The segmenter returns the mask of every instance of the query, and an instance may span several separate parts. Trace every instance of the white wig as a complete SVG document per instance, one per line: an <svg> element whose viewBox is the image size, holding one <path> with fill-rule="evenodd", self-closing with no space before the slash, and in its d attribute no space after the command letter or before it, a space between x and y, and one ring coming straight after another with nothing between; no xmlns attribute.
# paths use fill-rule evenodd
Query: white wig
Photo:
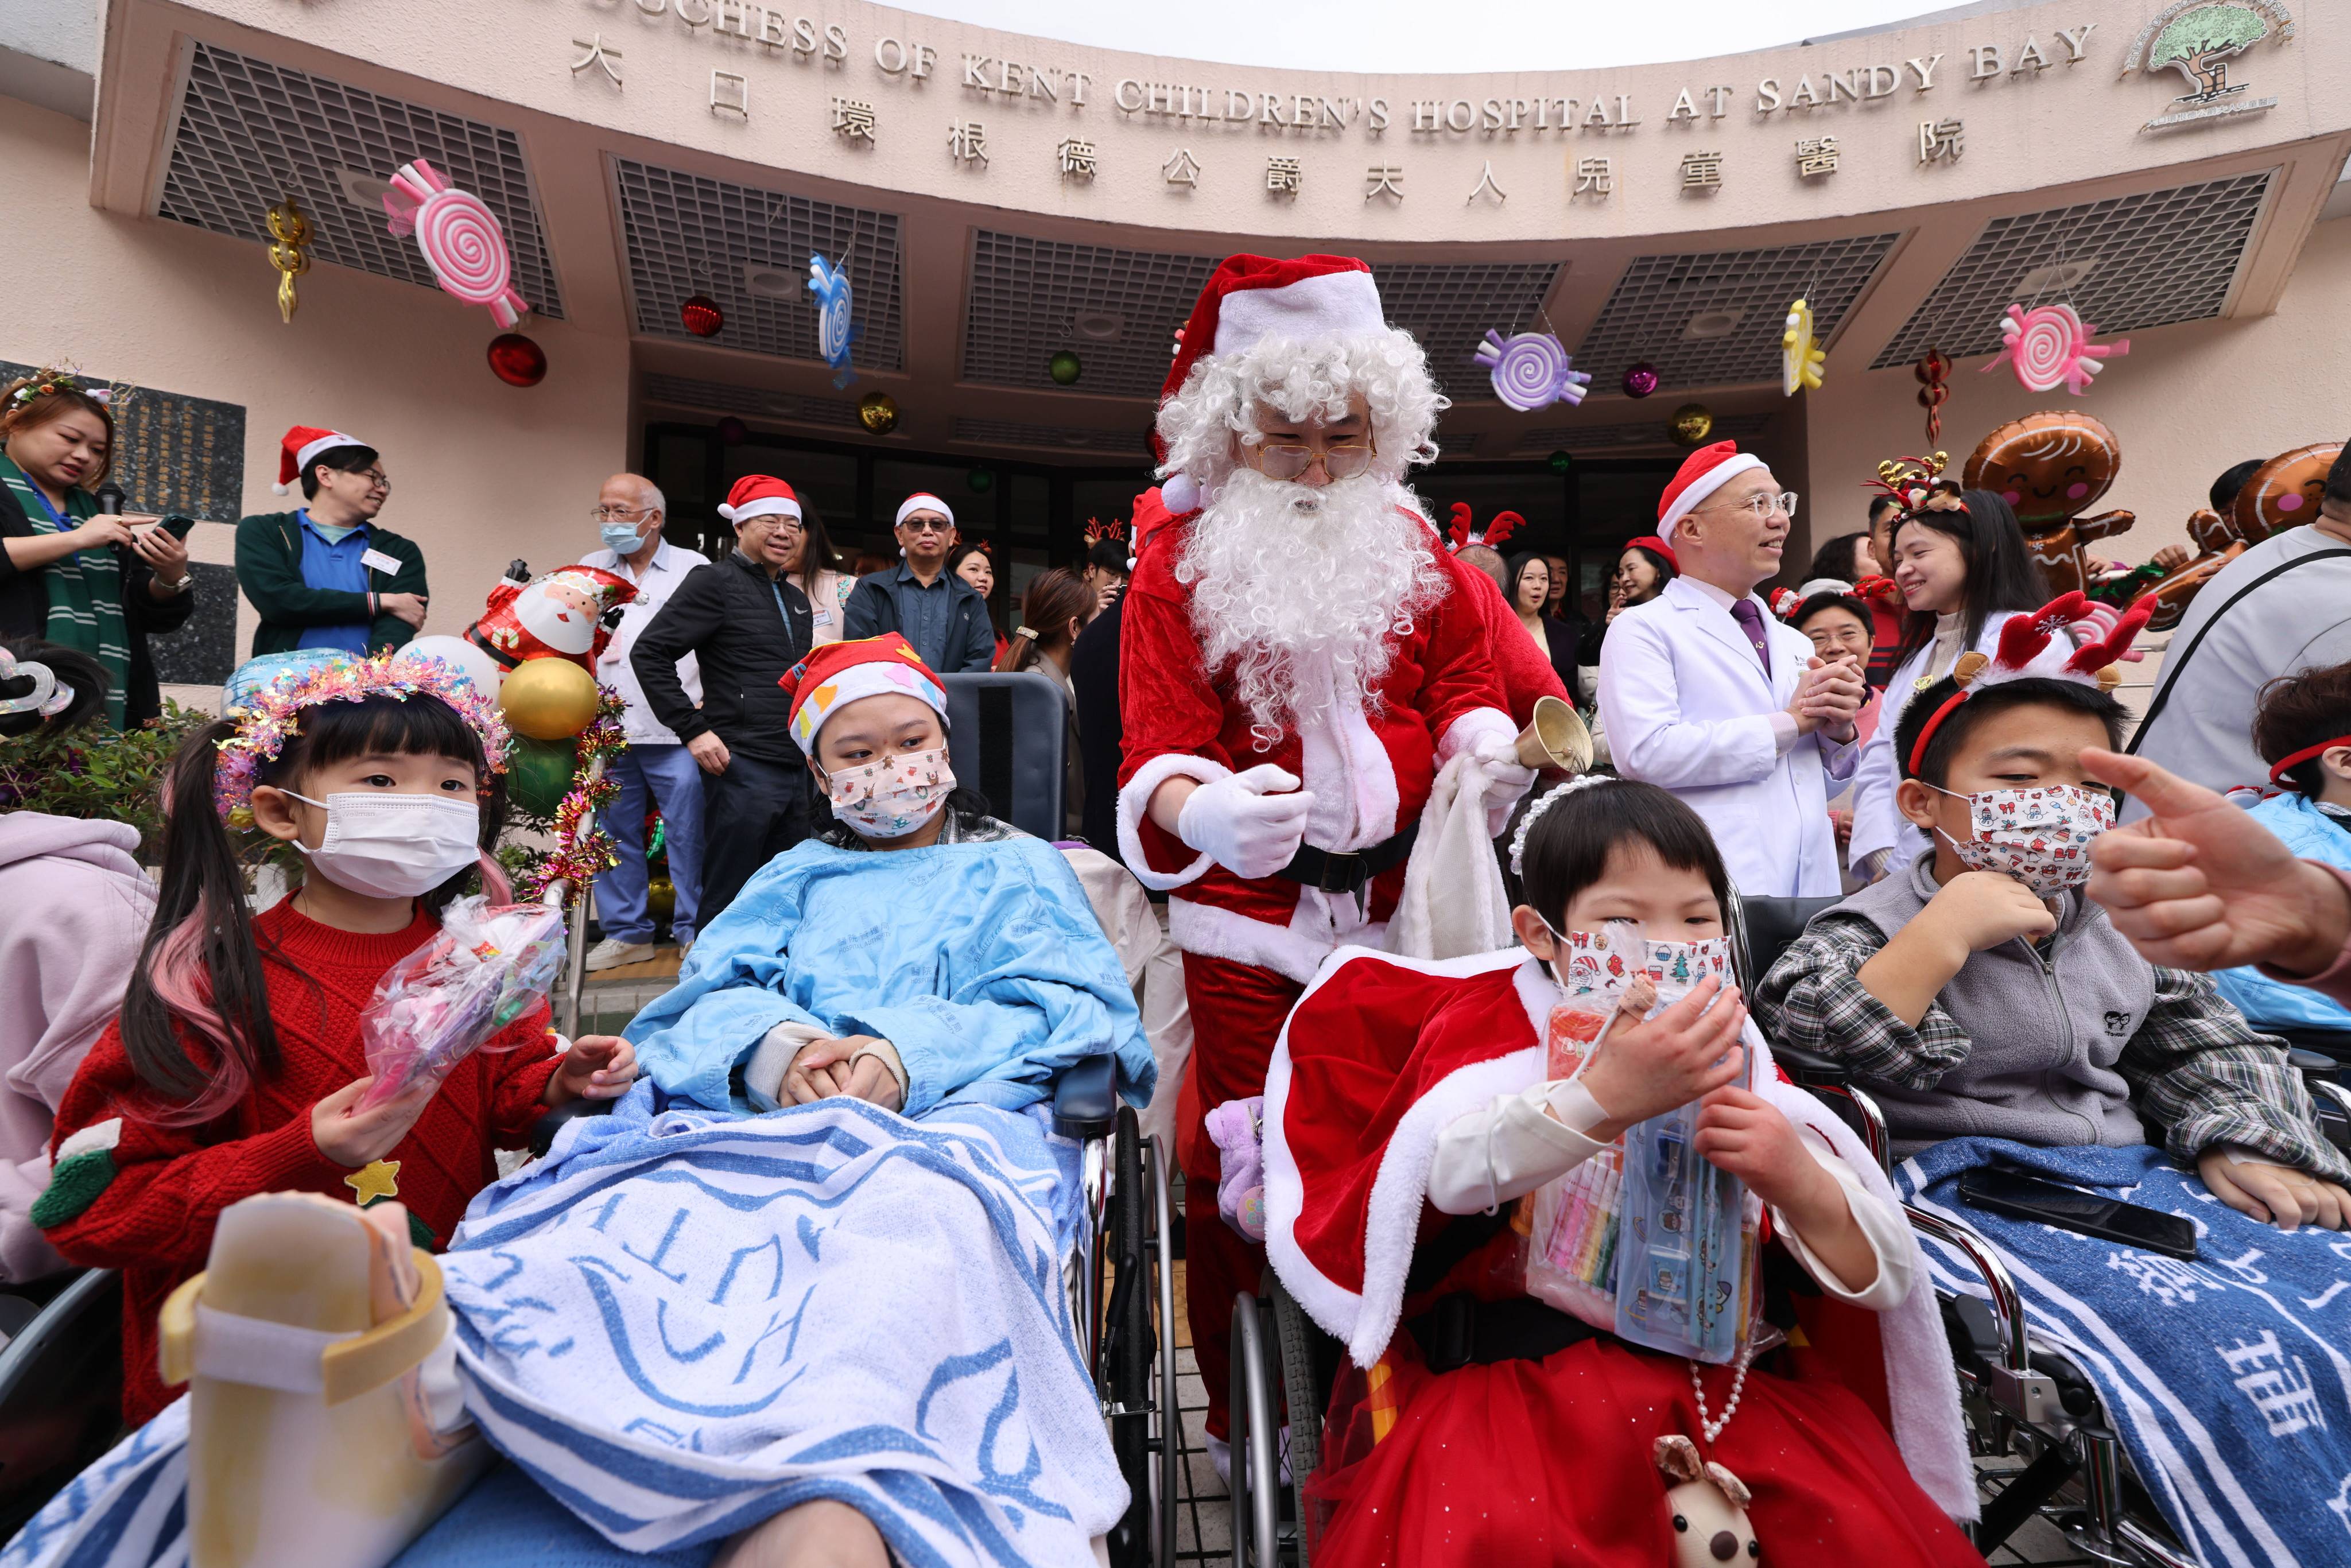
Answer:
<svg viewBox="0 0 2351 1568"><path fill-rule="evenodd" d="M1365 403L1376 452L1372 472L1391 482L1400 481L1409 465L1436 459L1435 427L1448 401L1437 390L1423 350L1408 332L1391 328L1383 331L1309 340L1268 339L1241 352L1202 357L1180 389L1159 411L1156 429L1167 450L1160 476L1186 475L1205 497L1212 496L1236 466L1231 436L1254 445L1262 442L1255 413L1259 402L1276 407L1291 419L1343 419L1358 395Z"/></svg>

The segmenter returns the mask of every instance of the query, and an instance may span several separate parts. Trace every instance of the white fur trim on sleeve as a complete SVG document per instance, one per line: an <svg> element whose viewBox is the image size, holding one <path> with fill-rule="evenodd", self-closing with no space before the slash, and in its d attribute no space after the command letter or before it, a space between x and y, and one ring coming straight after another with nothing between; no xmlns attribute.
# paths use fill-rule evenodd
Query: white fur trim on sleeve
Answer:
<svg viewBox="0 0 2351 1568"><path fill-rule="evenodd" d="M1212 862L1203 852L1180 872L1166 874L1151 869L1139 832L1140 822L1157 787L1171 778L1189 778L1206 785L1231 776L1231 769L1208 759L1187 753L1168 752L1147 760L1118 794L1117 829L1120 850L1128 868L1148 889L1167 890L1187 883L1205 874Z"/></svg>
<svg viewBox="0 0 2351 1568"><path fill-rule="evenodd" d="M1474 750L1488 740L1499 740L1506 744L1515 744L1520 730L1507 713L1496 708L1478 708L1460 715L1447 728L1439 739L1437 750L1437 764L1440 768L1462 752Z"/></svg>

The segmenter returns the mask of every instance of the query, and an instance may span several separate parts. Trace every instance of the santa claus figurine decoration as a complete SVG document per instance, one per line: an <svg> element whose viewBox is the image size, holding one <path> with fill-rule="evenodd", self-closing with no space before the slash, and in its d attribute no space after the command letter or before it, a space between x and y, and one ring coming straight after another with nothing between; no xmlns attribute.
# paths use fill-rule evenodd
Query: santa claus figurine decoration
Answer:
<svg viewBox="0 0 2351 1568"><path fill-rule="evenodd" d="M608 643L616 612L636 596L636 588L624 578L596 568L573 564L530 580L527 568L517 561L491 591L483 615L466 630L466 638L486 651L507 671L529 659L552 657L569 660L594 674L595 661Z"/></svg>
<svg viewBox="0 0 2351 1568"><path fill-rule="evenodd" d="M1439 767L1466 755L1486 770L1486 809L1505 814L1534 778L1517 759L1510 695L1491 649L1515 645L1538 657L1493 587L1458 562L1404 481L1411 465L1430 461L1440 397L1419 344L1387 322L1371 270L1361 259L1311 254L1293 260L1236 255L1216 268L1183 329L1153 433L1168 522L1146 496L1134 508L1139 562L1121 612L1121 702L1125 726L1117 825L1125 864L1150 887L1169 890L1170 935L1182 950L1196 1043L1176 1121L1176 1145L1197 1207L1188 1230L1193 1336L1211 1403L1206 1424L1212 1453L1225 1442L1231 1304L1236 1289L1256 1289L1264 1256L1217 1217L1220 1155L1204 1125L1208 1108L1259 1093L1282 1019L1324 957L1341 944L1382 942Z"/></svg>

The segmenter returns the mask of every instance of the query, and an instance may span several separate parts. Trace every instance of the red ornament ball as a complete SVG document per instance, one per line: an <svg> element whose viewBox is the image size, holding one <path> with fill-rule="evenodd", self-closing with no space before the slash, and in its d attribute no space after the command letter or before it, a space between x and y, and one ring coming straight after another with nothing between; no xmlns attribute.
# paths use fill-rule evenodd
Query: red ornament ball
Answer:
<svg viewBox="0 0 2351 1568"><path fill-rule="evenodd" d="M722 330L725 325L725 317L722 308L716 301L705 294L696 293L684 299L680 305L680 319L689 332L700 338L712 338Z"/></svg>
<svg viewBox="0 0 2351 1568"><path fill-rule="evenodd" d="M1622 386L1627 397L1637 399L1648 397L1658 389L1659 377L1655 366L1644 361L1630 366L1624 373Z"/></svg>
<svg viewBox="0 0 2351 1568"><path fill-rule="evenodd" d="M548 361L544 350L531 339L519 333L508 332L495 337L487 346L486 357L490 369L502 382L518 388L537 385L547 374Z"/></svg>
<svg viewBox="0 0 2351 1568"><path fill-rule="evenodd" d="M730 446L741 444L748 436L748 429L745 423L738 418L730 415L722 418L716 423L716 431L722 443Z"/></svg>

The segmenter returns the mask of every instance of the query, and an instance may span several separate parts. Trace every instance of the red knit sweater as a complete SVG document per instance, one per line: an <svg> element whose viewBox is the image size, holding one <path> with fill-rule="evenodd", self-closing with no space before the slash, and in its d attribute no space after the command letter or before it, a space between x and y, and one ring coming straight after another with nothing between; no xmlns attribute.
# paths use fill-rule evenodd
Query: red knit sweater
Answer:
<svg viewBox="0 0 2351 1568"><path fill-rule="evenodd" d="M421 907L408 928L386 935L353 935L321 925L294 911L290 896L255 919L282 1065L209 1129L162 1126L140 1119L137 1107L152 1103L125 1053L118 1022L108 1027L75 1076L56 1117L56 1143L114 1116L122 1118L113 1177L88 1207L46 1231L50 1242L73 1263L119 1269L124 1282L124 1416L142 1424L176 1396L160 1379L155 1328L161 1305L172 1289L205 1267L216 1218L225 1207L253 1194L299 1189L354 1200L349 1170L326 1159L310 1136L310 1112L315 1103L367 1073L358 1018L387 968L434 936L438 923ZM400 1162L396 1197L444 1244L473 1196L496 1177L493 1149L524 1143L559 1059L531 1043L548 1037L548 1010L543 1004L517 1020L453 1072L408 1134L384 1158ZM183 1028L181 1036L199 1065L209 1058L196 1037Z"/></svg>

